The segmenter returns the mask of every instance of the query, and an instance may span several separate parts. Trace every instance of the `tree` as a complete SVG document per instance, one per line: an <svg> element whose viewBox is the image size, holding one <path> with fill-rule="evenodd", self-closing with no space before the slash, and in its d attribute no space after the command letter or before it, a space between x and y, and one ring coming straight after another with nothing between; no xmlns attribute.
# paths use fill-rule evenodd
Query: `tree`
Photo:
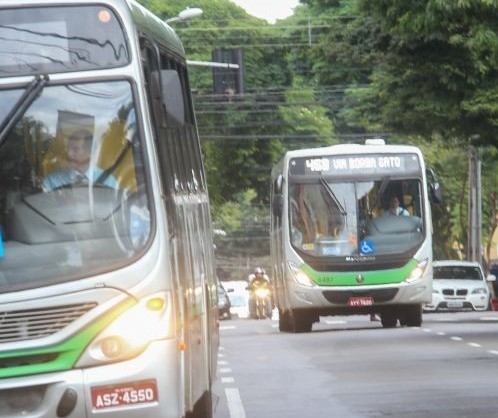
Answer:
<svg viewBox="0 0 498 418"><path fill-rule="evenodd" d="M372 76L372 87L375 93L375 99L381 110L380 117L385 126L399 133L418 134L428 138L438 134L442 137L456 139L465 143L473 135L479 135L481 143L498 145L495 134L498 121L498 114L496 78L498 71L497 3L484 0L468 0L453 2L430 0L420 2L359 0L359 9L364 19L368 16L375 22L381 35L386 41L374 45L382 60L374 70Z"/></svg>

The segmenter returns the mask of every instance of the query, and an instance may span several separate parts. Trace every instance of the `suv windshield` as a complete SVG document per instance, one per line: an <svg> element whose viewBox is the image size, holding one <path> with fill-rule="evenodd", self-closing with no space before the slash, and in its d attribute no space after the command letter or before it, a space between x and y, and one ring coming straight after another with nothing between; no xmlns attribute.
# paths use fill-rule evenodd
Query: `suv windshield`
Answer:
<svg viewBox="0 0 498 418"><path fill-rule="evenodd" d="M31 101L14 126L4 131L4 140L0 148L0 292L41 286L79 278L127 261L141 251L150 234L150 214L144 180L145 176L132 92L130 83L123 81L96 83L45 86L38 97ZM5 126L5 120L26 89L0 90L0 126Z"/></svg>
<svg viewBox="0 0 498 418"><path fill-rule="evenodd" d="M436 279L466 280L471 280L482 281L483 277L481 271L478 267L470 266L434 266L433 278Z"/></svg>

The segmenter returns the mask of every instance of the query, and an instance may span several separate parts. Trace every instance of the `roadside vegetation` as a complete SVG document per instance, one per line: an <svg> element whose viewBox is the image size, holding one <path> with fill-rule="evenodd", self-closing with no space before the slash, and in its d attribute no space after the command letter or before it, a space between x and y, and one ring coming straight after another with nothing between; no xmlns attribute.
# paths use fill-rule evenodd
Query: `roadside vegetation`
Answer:
<svg viewBox="0 0 498 418"><path fill-rule="evenodd" d="M228 0L197 0L191 7L202 7L204 15L192 20L173 24L183 41L190 60L211 61L213 50L240 51L243 57L243 92L239 94L229 84L224 92L214 94L212 73L224 70L228 81L235 79L234 71L191 66L191 79L215 225L220 278L239 279L257 264L267 264L269 219L269 178L271 167L286 150L358 141L368 137L382 137L389 143L415 144L423 149L427 161L441 179L444 202L433 209L435 258L457 258L467 253L468 169L468 146L478 147L482 168L483 249L487 260L496 244L491 241L496 228L498 181L497 159L498 91L498 3L482 0L408 2L401 0L382 2L374 0L302 0L292 16L273 25L253 17ZM186 6L185 0L142 0L143 4L165 19L174 16Z"/></svg>

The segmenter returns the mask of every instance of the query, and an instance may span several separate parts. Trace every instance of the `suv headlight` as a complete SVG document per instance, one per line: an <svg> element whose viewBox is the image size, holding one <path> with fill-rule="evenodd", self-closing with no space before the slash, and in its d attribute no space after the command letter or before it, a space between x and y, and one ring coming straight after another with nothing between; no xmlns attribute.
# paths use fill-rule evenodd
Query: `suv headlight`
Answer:
<svg viewBox="0 0 498 418"><path fill-rule="evenodd" d="M477 288L472 291L472 294L486 294L487 292L485 288Z"/></svg>

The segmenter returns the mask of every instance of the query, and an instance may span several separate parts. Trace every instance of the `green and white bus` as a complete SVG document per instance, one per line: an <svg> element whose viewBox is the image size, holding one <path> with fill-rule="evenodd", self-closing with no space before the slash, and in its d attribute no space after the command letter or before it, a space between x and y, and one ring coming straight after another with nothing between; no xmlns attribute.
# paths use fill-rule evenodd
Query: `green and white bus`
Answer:
<svg viewBox="0 0 498 418"><path fill-rule="evenodd" d="M2 0L0 10L0 416L49 418L128 417L212 417L211 389L216 370L219 339L215 271L209 201L189 85L186 59L181 41L169 26L133 0L60 0ZM86 172L71 180L76 151L65 150L73 134L85 132ZM47 189L45 179L54 173L60 184Z"/></svg>
<svg viewBox="0 0 498 418"><path fill-rule="evenodd" d="M424 160L420 150L412 146L385 145L384 140L374 139L362 144L344 144L321 148L290 151L273 167L271 190L271 231L272 279L275 301L279 311L279 327L281 331L309 332L321 316L333 315L380 314L383 327L395 327L398 321L403 325L420 326L422 319L422 304L432 299L432 234L431 212ZM390 201L401 203L394 216L390 215ZM436 184L431 186L432 194L438 195L439 189Z"/></svg>

